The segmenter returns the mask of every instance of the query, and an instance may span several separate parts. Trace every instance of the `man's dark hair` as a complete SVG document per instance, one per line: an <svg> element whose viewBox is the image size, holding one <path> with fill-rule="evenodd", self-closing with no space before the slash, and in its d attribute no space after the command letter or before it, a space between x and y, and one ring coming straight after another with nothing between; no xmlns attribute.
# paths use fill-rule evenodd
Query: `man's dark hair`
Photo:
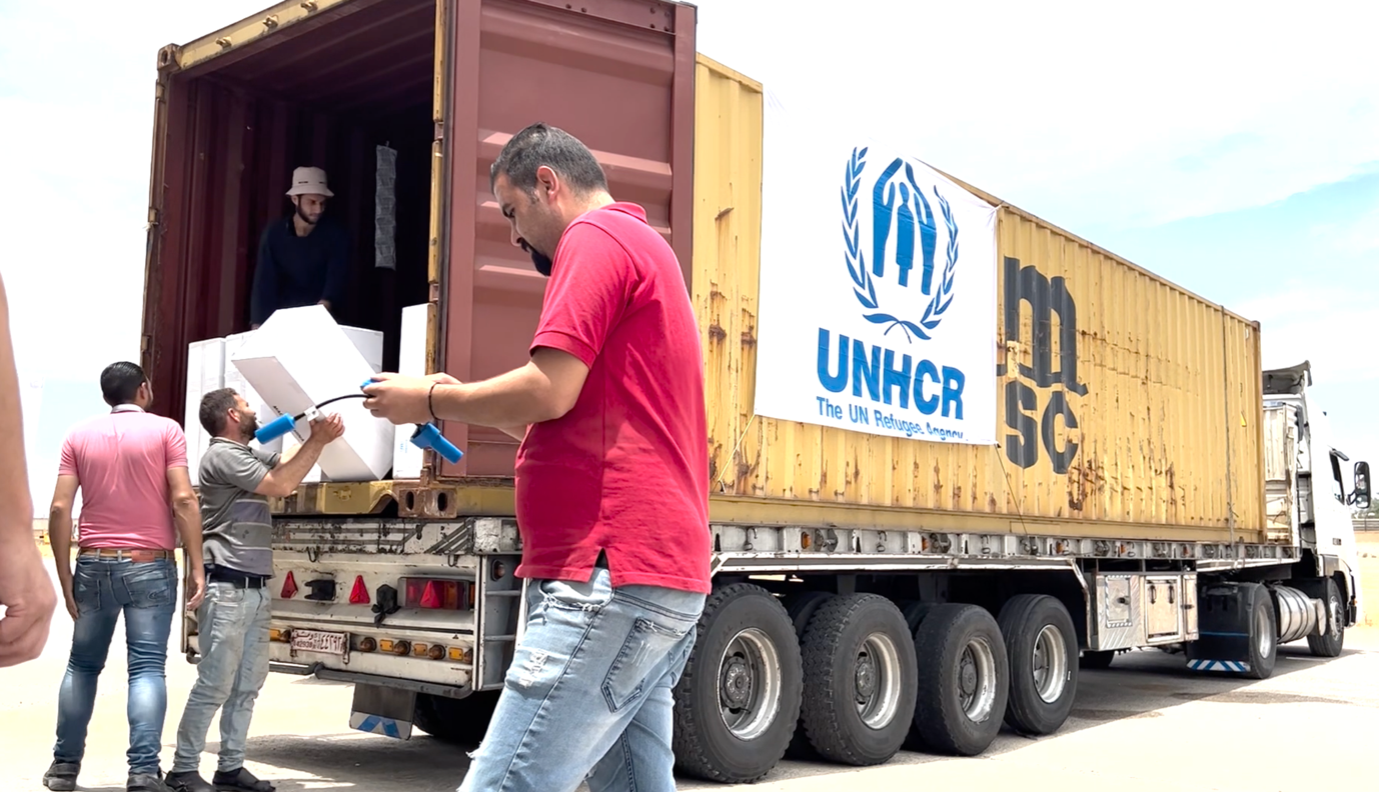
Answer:
<svg viewBox="0 0 1384 797"><path fill-rule="evenodd" d="M533 197L537 184L537 171L542 165L550 167L567 182L576 194L585 195L597 190L608 191L606 177L597 159L581 141L561 129L538 122L527 127L515 134L505 146L491 167L490 175L492 192L498 175L504 174L511 185Z"/></svg>
<svg viewBox="0 0 1384 797"><path fill-rule="evenodd" d="M134 402L140 387L147 382L146 374L138 364L121 361L110 365L103 370L100 377L100 385L103 397L107 404L113 407Z"/></svg>
<svg viewBox="0 0 1384 797"><path fill-rule="evenodd" d="M203 396L199 409L199 420L203 428L210 434L214 436L220 434L227 423L227 413L238 406L236 390L229 388L223 388L209 392Z"/></svg>

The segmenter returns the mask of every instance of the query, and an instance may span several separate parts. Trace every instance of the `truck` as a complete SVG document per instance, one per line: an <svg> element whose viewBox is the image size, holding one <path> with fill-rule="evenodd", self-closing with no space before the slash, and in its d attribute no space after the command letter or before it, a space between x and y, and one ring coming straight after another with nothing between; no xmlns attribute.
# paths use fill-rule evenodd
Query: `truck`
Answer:
<svg viewBox="0 0 1384 797"><path fill-rule="evenodd" d="M661 0L288 0L197 40L158 51L141 360L156 385L185 385L194 342L245 333L256 242L265 225L285 211L285 183L295 165L324 166L335 192L330 209L352 232L353 291L337 320L382 333L385 370L409 361L474 382L524 363L545 285L517 248L489 190L488 167L511 134L538 119L569 130L597 153L617 198L640 203L678 256L703 336L711 478L712 588L676 698L674 748L681 773L725 784L760 780L788 755L870 767L907 748L969 757L985 752L1004 726L1036 737L1058 731L1069 715L1083 669L1106 668L1120 652L1156 647L1184 657L1190 671L1270 678L1279 646L1305 639L1315 656L1336 657L1361 608L1350 507L1370 498L1369 465L1349 460L1312 393L1311 364L1263 369L1258 325L979 189L954 181L996 208L995 447L892 437L756 415L765 93L762 84L696 52L696 6ZM447 421L441 431L465 453L455 464L429 453L415 472L364 482L315 481L274 502L275 526L271 653L275 669L353 685L350 727L407 741L416 729L465 746L480 742L523 634L522 539L514 514L514 441L501 432ZM158 389L155 412L181 418L182 391ZM183 617L182 648L192 662L200 651L195 616ZM424 329L406 335L404 308L419 308Z"/></svg>

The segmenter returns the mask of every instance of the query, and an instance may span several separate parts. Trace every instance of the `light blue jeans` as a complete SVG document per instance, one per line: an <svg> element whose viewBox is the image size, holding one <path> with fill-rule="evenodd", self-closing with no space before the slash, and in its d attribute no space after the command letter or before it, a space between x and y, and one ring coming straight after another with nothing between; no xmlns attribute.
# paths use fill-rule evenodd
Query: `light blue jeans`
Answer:
<svg viewBox="0 0 1384 797"><path fill-rule="evenodd" d="M220 724L221 742L217 772L232 772L244 766L246 742L255 701L269 671L269 641L271 597L267 588L247 589L219 582L208 582L206 602L198 609L198 633L201 655L198 667L198 678L190 693L178 731L172 772L197 771L212 719L218 709L222 711Z"/></svg>
<svg viewBox="0 0 1384 797"><path fill-rule="evenodd" d="M612 589L609 570L596 567L590 582L532 581L527 585L528 623L510 667L488 731L458 791L574 791L586 780L592 791L675 791L673 772L673 691L690 656L706 595L645 585Z"/></svg>
<svg viewBox="0 0 1384 797"><path fill-rule="evenodd" d="M127 716L130 728L128 757L129 773L157 774L167 702L165 663L173 615L178 599L177 572L173 559L136 563L126 558L102 558L84 554L77 559L73 584L74 600L78 609L68 666L60 688L54 761L81 764L88 728L93 712L99 675L105 667L117 620L124 614L128 660Z"/></svg>

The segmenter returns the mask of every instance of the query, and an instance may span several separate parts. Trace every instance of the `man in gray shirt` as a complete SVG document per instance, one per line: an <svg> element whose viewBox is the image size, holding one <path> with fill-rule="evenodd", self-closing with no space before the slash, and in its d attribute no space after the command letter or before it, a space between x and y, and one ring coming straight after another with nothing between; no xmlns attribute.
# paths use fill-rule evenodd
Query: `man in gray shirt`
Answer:
<svg viewBox="0 0 1384 797"><path fill-rule="evenodd" d="M249 448L258 427L256 413L233 389L220 389L204 395L198 414L203 426L213 437L199 467L204 559L207 571L206 599L198 611L198 636L201 655L197 681L191 692L179 727L173 766L165 781L173 791L275 791L272 785L253 776L244 767L245 745L255 699L267 676L271 597L267 585L272 576L272 521L267 497L286 497L298 487L327 445L341 436L345 429L338 414L313 422L309 439L287 458ZM211 785L197 772L211 721L218 709L222 710L220 759Z"/></svg>

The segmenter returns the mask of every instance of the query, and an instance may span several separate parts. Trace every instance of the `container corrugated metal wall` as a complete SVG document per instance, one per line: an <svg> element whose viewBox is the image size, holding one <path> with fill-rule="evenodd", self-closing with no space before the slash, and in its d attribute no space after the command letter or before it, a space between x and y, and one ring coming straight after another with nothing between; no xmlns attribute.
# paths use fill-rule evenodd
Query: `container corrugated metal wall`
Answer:
<svg viewBox="0 0 1384 797"><path fill-rule="evenodd" d="M772 523L775 503L857 505L915 510L906 517L927 527L1051 533L1050 522L1063 520L1069 534L1225 541L1230 533L1247 542L1261 542L1264 518L1258 327L1024 212L1002 205L998 221L1000 295L996 297L997 447L974 447L877 436L752 416L758 313L763 95L759 84L703 58L698 73L694 240L694 302L704 326L713 508L730 496L764 499L748 517ZM1034 326L1034 301L1052 309L1050 318Z"/></svg>

